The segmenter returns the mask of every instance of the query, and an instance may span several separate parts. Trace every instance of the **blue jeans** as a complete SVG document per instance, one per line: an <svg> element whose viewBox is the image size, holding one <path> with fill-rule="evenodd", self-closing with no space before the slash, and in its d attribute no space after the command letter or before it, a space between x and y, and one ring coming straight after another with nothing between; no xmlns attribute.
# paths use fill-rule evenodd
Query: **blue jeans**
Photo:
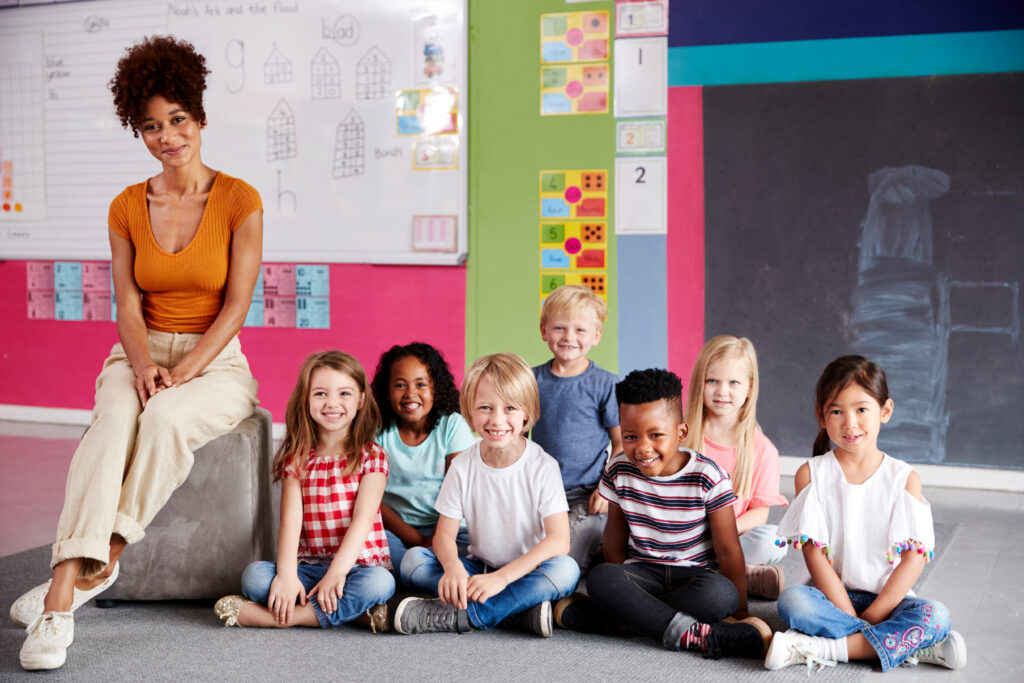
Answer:
<svg viewBox="0 0 1024 683"><path fill-rule="evenodd" d="M342 596L334 613L326 614L322 610L315 595L310 602L322 628L337 626L355 619L377 604L385 603L395 592L395 582L390 572L382 567L356 564L347 575ZM277 573L276 563L267 561L258 561L249 565L242 573L242 591L246 597L265 606L267 605L271 584ZM301 562L297 568L298 578L307 592L321 580L329 568L329 563L306 564Z"/></svg>
<svg viewBox="0 0 1024 683"><path fill-rule="evenodd" d="M887 671L898 666L916 650L933 645L945 639L951 629L951 619L948 609L941 603L914 597L907 597L899 603L884 622L874 625L844 612L837 607L817 588L810 586L795 586L787 589L780 595L777 605L779 617L791 627L806 634L836 639L860 632L864 635L878 655L882 670ZM859 614L875 600L876 593L847 589L848 594L855 611Z"/></svg>
<svg viewBox="0 0 1024 683"><path fill-rule="evenodd" d="M482 602L469 602L467 610L470 622L476 629L489 629L496 626L507 617L519 613L545 601L556 600L572 593L579 578L579 567L568 555L559 555L543 562L533 571L508 585L499 593ZM436 596L438 584L445 571L433 551L420 547L414 547L407 552L401 568L402 578L406 583ZM469 576L489 572L495 569L476 559L459 557Z"/></svg>
<svg viewBox="0 0 1024 683"><path fill-rule="evenodd" d="M389 546L389 550L393 567L393 574L397 579L401 579L400 574L400 569L404 556L408 549L399 537L391 532L386 530L386 536ZM468 549L470 541L467 528L463 526L459 531L456 538L456 542L460 556L468 555ZM421 535L426 536L434 533L435 527L430 525L420 526L412 525Z"/></svg>
<svg viewBox="0 0 1024 683"><path fill-rule="evenodd" d="M586 578L589 595L611 617L634 632L645 635L661 643L666 649L681 650L681 637L694 622L711 623L719 621L737 610L739 597L733 582L722 575L703 567L665 565L643 562L629 563L604 563L593 566Z"/></svg>

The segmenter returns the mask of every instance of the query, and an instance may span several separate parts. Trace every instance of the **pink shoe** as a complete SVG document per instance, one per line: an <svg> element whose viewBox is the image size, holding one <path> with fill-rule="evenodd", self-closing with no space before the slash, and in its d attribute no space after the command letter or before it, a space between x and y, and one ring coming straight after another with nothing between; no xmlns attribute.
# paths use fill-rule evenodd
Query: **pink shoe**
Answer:
<svg viewBox="0 0 1024 683"><path fill-rule="evenodd" d="M747 564L746 571L747 592L749 596L766 598L773 600L777 599L785 586L784 573L780 567L765 565L751 565Z"/></svg>

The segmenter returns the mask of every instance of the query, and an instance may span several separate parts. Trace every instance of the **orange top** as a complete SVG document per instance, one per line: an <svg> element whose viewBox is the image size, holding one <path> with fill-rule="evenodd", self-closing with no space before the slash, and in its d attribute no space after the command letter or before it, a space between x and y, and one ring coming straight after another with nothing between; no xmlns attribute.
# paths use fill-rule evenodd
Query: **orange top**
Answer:
<svg viewBox="0 0 1024 683"><path fill-rule="evenodd" d="M215 178L197 231L191 242L182 251L172 254L160 247L152 233L147 196L148 181L127 187L110 204L108 223L113 231L131 242L134 248L134 276L142 295L142 309L147 328L160 331L182 333L204 333L219 313L223 305L233 233L253 211L262 209L261 198L255 189L243 181L219 172Z"/></svg>

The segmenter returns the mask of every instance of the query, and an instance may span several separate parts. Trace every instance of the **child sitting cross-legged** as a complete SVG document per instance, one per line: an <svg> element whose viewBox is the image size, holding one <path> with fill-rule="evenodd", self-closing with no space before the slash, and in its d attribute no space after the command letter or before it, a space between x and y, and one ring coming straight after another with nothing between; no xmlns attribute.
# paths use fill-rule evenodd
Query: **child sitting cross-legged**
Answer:
<svg viewBox="0 0 1024 683"><path fill-rule="evenodd" d="M475 361L466 375L461 392L461 411L481 440L454 458L445 477L435 505L439 518L433 538L433 551L414 546L405 553L400 574L405 583L439 596L439 599L407 598L399 604L394 618L395 630L404 634L493 628L512 616L507 625L550 637L552 629L551 601L572 593L580 574L576 562L567 555L569 547L568 509L556 460L523 436L540 412L537 385L528 365L518 355L505 353L486 356ZM456 540L462 518L466 520L470 538L469 557L459 558Z"/></svg>
<svg viewBox="0 0 1024 683"><path fill-rule="evenodd" d="M598 489L609 502L608 519L602 540L606 563L595 565L586 576L589 599L578 594L559 601L554 616L560 626L584 632L616 632L621 624L628 631L648 636L671 650L697 650L707 659L728 656L763 657L772 635L768 625L759 619L747 616L744 560L732 509L735 498L728 475L706 456L679 446L688 431L681 414L681 380L668 370L651 369L631 372L616 387L624 452L611 457ZM733 614L730 624L720 621Z"/></svg>

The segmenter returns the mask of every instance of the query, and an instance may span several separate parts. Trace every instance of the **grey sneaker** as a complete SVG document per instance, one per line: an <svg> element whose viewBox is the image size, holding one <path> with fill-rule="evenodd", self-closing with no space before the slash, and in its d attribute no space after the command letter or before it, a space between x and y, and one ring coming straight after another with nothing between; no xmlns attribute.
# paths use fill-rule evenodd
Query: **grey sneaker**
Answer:
<svg viewBox="0 0 1024 683"><path fill-rule="evenodd" d="M966 645L962 635L955 631L950 631L945 639L929 647L917 650L908 658L907 663L920 663L931 664L951 669L959 669L965 667L967 659Z"/></svg>
<svg viewBox="0 0 1024 683"><path fill-rule="evenodd" d="M508 617L501 622L501 626L509 629L527 632L531 632L546 638L551 637L553 630L552 608L550 601L544 601L528 609Z"/></svg>
<svg viewBox="0 0 1024 683"><path fill-rule="evenodd" d="M471 630L467 611L445 603L436 598L432 599L411 597L403 600L399 605L394 616L394 630L401 634L412 634L438 632L467 632Z"/></svg>

